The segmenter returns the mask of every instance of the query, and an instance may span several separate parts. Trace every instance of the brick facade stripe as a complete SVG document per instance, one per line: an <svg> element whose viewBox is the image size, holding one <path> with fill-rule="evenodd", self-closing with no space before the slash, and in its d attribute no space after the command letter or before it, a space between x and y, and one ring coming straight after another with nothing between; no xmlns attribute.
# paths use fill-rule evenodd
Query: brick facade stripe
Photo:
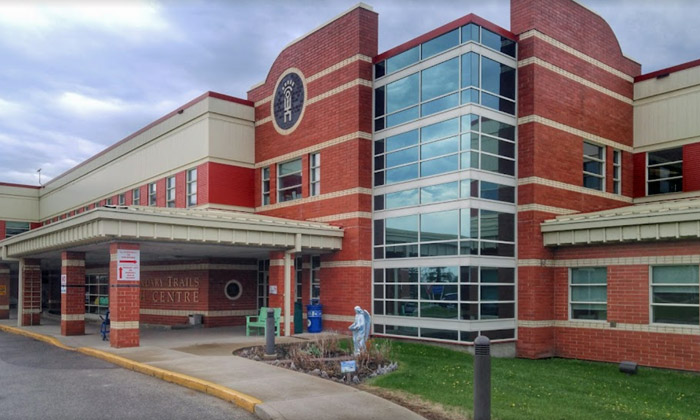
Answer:
<svg viewBox="0 0 700 420"><path fill-rule="evenodd" d="M85 261L83 260L62 260L62 267L84 267L85 265Z"/></svg>
<svg viewBox="0 0 700 420"><path fill-rule="evenodd" d="M533 184L546 186L565 190L599 197L626 203L632 203L633 199L629 197L619 195L586 188L581 186L569 184L561 182L533 176L533 177L522 178L518 180L518 185L526 185Z"/></svg>
<svg viewBox="0 0 700 420"><path fill-rule="evenodd" d="M138 329L139 327L139 321L114 321L112 320L110 324L110 328L112 329L119 330Z"/></svg>
<svg viewBox="0 0 700 420"><path fill-rule="evenodd" d="M333 261L321 262L321 268L332 268L353 267L372 267L372 260L356 260L354 261Z"/></svg>
<svg viewBox="0 0 700 420"><path fill-rule="evenodd" d="M140 315L169 316L176 316L180 317L184 316L188 316L192 314L201 314L208 317L222 317L239 316L256 315L259 311L255 309L241 310L195 310L197 309L189 310L154 309L142 309L140 309Z"/></svg>
<svg viewBox="0 0 700 420"><path fill-rule="evenodd" d="M633 101L631 98L626 97L592 82L586 79L560 68L537 57L531 57L518 61L518 68L520 68L535 64L576 82L620 101L629 105L632 105Z"/></svg>
<svg viewBox="0 0 700 420"><path fill-rule="evenodd" d="M85 319L85 315L83 314L61 314L61 321L84 321Z"/></svg>
<svg viewBox="0 0 700 420"><path fill-rule="evenodd" d="M269 159L255 164L255 168L261 168L303 156L313 152L317 152L329 147L358 139L368 140L372 141L372 134L370 133L360 131L345 135L311 146Z"/></svg>
<svg viewBox="0 0 700 420"><path fill-rule="evenodd" d="M351 189L313 196L295 200L263 206L256 208L256 212L267 211L287 207L310 203L332 198L340 197L349 195L360 194L371 195L373 191L369 188L356 187Z"/></svg>
<svg viewBox="0 0 700 420"><path fill-rule="evenodd" d="M624 257L591 258L571 259L559 259L555 260L547 259L518 259L518 266L529 267L582 267L605 266L645 265L668 264L700 264L700 255L666 255L664 256L646 256Z"/></svg>
<svg viewBox="0 0 700 420"><path fill-rule="evenodd" d="M577 57L628 82L634 82L634 78L610 66L563 43L535 29L531 29L519 35L519 40L523 40L534 37Z"/></svg>
<svg viewBox="0 0 700 420"><path fill-rule="evenodd" d="M557 207L538 204L526 204L524 205L517 205L517 211L519 212L536 211L562 215L572 214L579 213L579 211Z"/></svg>
<svg viewBox="0 0 700 420"><path fill-rule="evenodd" d="M309 221L324 222L328 222L359 218L372 219L372 212L351 212L349 213L342 213L333 215L314 218L310 218Z"/></svg>

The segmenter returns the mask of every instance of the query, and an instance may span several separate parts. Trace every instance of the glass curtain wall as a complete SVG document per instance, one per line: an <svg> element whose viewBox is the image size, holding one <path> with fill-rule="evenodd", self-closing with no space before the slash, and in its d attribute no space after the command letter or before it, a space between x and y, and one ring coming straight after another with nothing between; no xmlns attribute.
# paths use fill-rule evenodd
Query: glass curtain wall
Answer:
<svg viewBox="0 0 700 420"><path fill-rule="evenodd" d="M494 340L514 339L516 324L516 118L516 63L514 42L478 25L467 24L375 64L375 115L373 177L373 329L378 334L458 342L471 342L481 333Z"/></svg>

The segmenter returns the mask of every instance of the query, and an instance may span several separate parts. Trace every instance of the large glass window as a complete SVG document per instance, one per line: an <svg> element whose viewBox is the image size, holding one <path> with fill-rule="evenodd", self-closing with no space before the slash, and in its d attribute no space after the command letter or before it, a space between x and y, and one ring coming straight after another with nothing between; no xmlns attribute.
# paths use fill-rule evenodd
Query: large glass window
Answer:
<svg viewBox="0 0 700 420"><path fill-rule="evenodd" d="M605 147L594 144L586 142L583 143L583 187L604 191L605 181L604 171L605 169Z"/></svg>
<svg viewBox="0 0 700 420"><path fill-rule="evenodd" d="M197 205L197 169L195 168L187 171L186 180L187 185L186 198L186 203L187 207L192 207Z"/></svg>
<svg viewBox="0 0 700 420"><path fill-rule="evenodd" d="M617 194L621 194L621 168L622 164L621 151L619 150L613 150L613 193Z"/></svg>
<svg viewBox="0 0 700 420"><path fill-rule="evenodd" d="M312 303L318 303L320 300L321 288L321 284L320 273L321 263L320 256L311 256L311 269L310 294Z"/></svg>
<svg viewBox="0 0 700 420"><path fill-rule="evenodd" d="M647 191L648 195L679 192L682 192L683 163L683 159L682 148L676 148L657 151L647 153Z"/></svg>
<svg viewBox="0 0 700 420"><path fill-rule="evenodd" d="M651 292L652 296L651 303L651 317L653 323L700 325L700 300L699 296L700 282L698 265L679 265L677 266L657 266L651 267Z"/></svg>
<svg viewBox="0 0 700 420"><path fill-rule="evenodd" d="M295 291L295 302L302 302L302 293L303 289L302 284L303 262L303 258L299 256L295 258L295 286L296 284Z"/></svg>
<svg viewBox="0 0 700 420"><path fill-rule="evenodd" d="M278 202L283 202L298 199L302 197L302 159L297 159L295 160L284 163L278 165L278 181L277 185L278 193Z"/></svg>
<svg viewBox="0 0 700 420"><path fill-rule="evenodd" d="M6 238L12 237L30 230L30 224L31 223L27 222L7 221L5 225L5 234Z"/></svg>
<svg viewBox="0 0 700 420"><path fill-rule="evenodd" d="M607 268L594 267L596 268L572 268L570 272L570 319L596 320L607 320Z"/></svg>
<svg viewBox="0 0 700 420"><path fill-rule="evenodd" d="M259 308L268 306L268 296L269 276L270 260L259 260L258 263L257 302Z"/></svg>
<svg viewBox="0 0 700 420"><path fill-rule="evenodd" d="M175 207L176 203L176 180L174 176L166 178L166 207Z"/></svg>
<svg viewBox="0 0 700 420"><path fill-rule="evenodd" d="M138 188L136 188L132 190L132 205L140 205L140 189Z"/></svg>
<svg viewBox="0 0 700 420"><path fill-rule="evenodd" d="M391 184L454 171L473 168L513 176L515 172L515 130L514 126L491 119L470 114L458 118L454 118L396 135L375 141L375 174L374 178L375 186Z"/></svg>
<svg viewBox="0 0 700 420"><path fill-rule="evenodd" d="M118 195L118 205L123 206L125 205L126 199L125 193L122 193Z"/></svg>

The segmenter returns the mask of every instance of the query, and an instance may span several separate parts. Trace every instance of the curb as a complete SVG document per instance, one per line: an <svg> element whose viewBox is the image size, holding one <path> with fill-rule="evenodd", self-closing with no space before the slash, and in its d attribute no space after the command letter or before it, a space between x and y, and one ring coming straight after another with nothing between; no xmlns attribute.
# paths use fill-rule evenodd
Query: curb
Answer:
<svg viewBox="0 0 700 420"><path fill-rule="evenodd" d="M75 351L85 355L100 359L127 369L210 395L225 401L230 402L247 411L256 414L256 406L263 404L261 400L243 393L215 383L191 376L155 367L128 359L108 352L87 347L74 348L65 345L56 338L28 331L15 327L0 325L0 330L45 342L68 351ZM261 411L259 406L257 412Z"/></svg>

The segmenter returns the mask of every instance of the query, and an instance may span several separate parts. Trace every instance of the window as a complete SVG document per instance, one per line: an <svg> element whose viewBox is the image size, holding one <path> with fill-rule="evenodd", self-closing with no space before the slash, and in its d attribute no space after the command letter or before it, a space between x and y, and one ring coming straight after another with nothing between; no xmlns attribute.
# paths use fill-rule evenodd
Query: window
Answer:
<svg viewBox="0 0 700 420"><path fill-rule="evenodd" d="M295 160L284 163L278 165L278 180L277 184L278 194L278 202L283 202L298 199L302 197L302 159L297 159Z"/></svg>
<svg viewBox="0 0 700 420"><path fill-rule="evenodd" d="M320 195L320 153L312 153L309 160L310 162L310 195L315 196Z"/></svg>
<svg viewBox="0 0 700 420"><path fill-rule="evenodd" d="M594 267L596 268L572 268L570 272L570 319L593 320L607 320L607 268Z"/></svg>
<svg viewBox="0 0 700 420"><path fill-rule="evenodd" d="M155 182L154 183L150 183L148 187L148 197L149 201L148 205L151 206L156 206L157 200L156 202L157 196L157 186Z"/></svg>
<svg viewBox="0 0 700 420"><path fill-rule="evenodd" d="M123 206L125 205L126 201L125 193L122 193L118 195L118 205Z"/></svg>
<svg viewBox="0 0 700 420"><path fill-rule="evenodd" d="M268 307L268 294L269 276L270 260L258 260L258 284L257 282L258 289L257 298L258 308L264 307Z"/></svg>
<svg viewBox="0 0 700 420"><path fill-rule="evenodd" d="M604 186L605 148L588 142L583 142L583 187L604 191Z"/></svg>
<svg viewBox="0 0 700 420"><path fill-rule="evenodd" d="M5 227L5 234L6 238L7 238L26 232L30 230L30 222L23 222L7 221Z"/></svg>
<svg viewBox="0 0 700 420"><path fill-rule="evenodd" d="M617 194L621 194L621 163L622 165L621 156L621 150L613 150L613 193Z"/></svg>
<svg viewBox="0 0 700 420"><path fill-rule="evenodd" d="M140 189L138 188L132 190L132 205L140 205Z"/></svg>
<svg viewBox="0 0 700 420"><path fill-rule="evenodd" d="M684 324L698 326L700 322L700 304L699 293L700 285L698 265L681 265L679 266L657 266L651 267L651 319L653 323Z"/></svg>
<svg viewBox="0 0 700 420"><path fill-rule="evenodd" d="M197 205L197 169L195 168L187 171L186 180L187 186L186 197L186 203L187 207L192 207Z"/></svg>
<svg viewBox="0 0 700 420"><path fill-rule="evenodd" d="M270 167L266 167L262 169L262 173L261 177L262 181L262 205L266 205L270 204Z"/></svg>
<svg viewBox="0 0 700 420"><path fill-rule="evenodd" d="M311 303L318 303L320 298L320 290L321 286L320 275L320 256L311 256L311 274L310 289Z"/></svg>
<svg viewBox="0 0 700 420"><path fill-rule="evenodd" d="M647 194L650 195L667 193L682 192L682 187L683 163L682 148L676 148L652 152L647 153Z"/></svg>
<svg viewBox="0 0 700 420"><path fill-rule="evenodd" d="M104 205L111 205L113 204L111 196L110 198L106 199L106 204Z"/></svg>
<svg viewBox="0 0 700 420"><path fill-rule="evenodd" d="M175 207L176 203L176 180L174 176L166 178L166 207Z"/></svg>

